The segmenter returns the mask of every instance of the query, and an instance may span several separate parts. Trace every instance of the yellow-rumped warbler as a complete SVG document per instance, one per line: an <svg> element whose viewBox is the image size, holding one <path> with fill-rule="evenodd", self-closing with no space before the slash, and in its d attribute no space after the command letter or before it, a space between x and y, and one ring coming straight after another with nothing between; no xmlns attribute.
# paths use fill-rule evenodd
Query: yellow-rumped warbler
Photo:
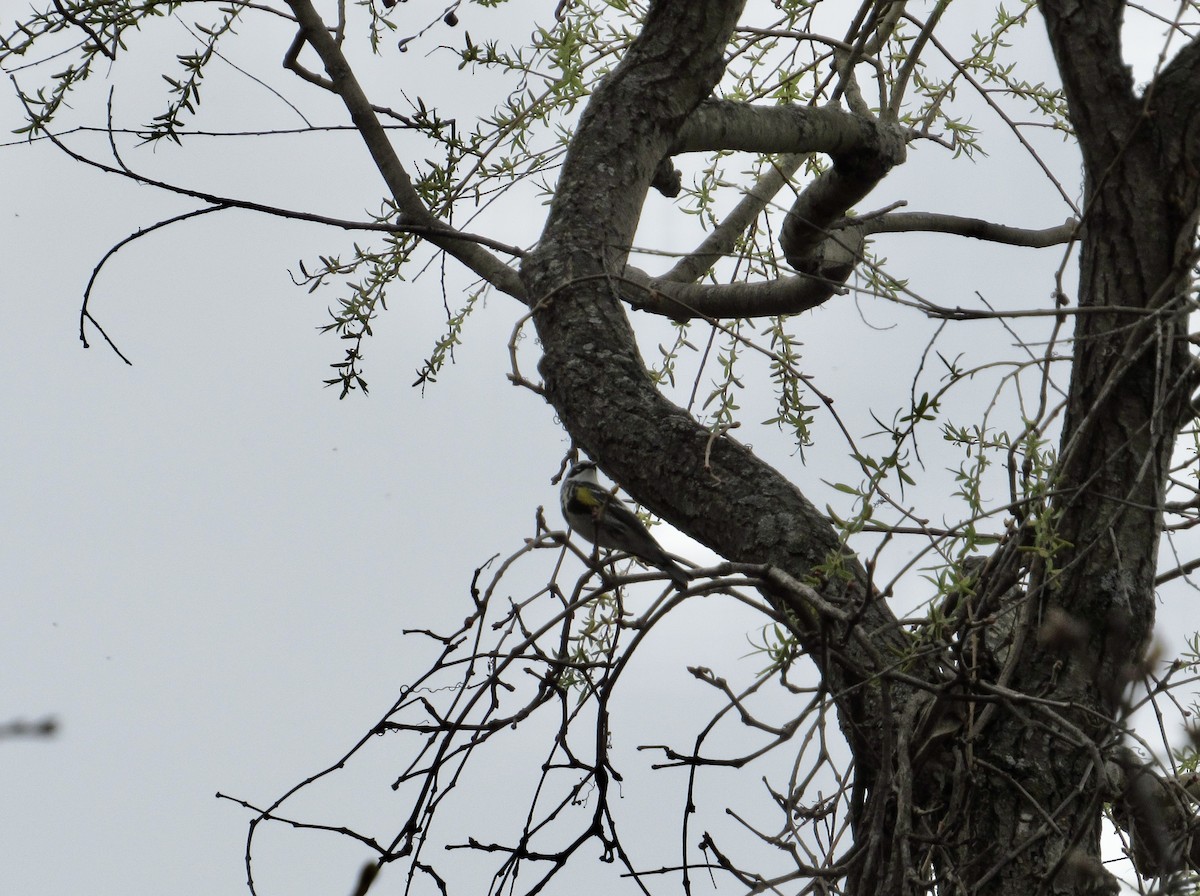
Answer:
<svg viewBox="0 0 1200 896"><path fill-rule="evenodd" d="M666 554L638 517L621 500L598 484L595 462L581 460L572 466L563 482L560 495L563 514L571 529L601 548L614 549L628 553L666 573L679 591L685 588L691 576Z"/></svg>

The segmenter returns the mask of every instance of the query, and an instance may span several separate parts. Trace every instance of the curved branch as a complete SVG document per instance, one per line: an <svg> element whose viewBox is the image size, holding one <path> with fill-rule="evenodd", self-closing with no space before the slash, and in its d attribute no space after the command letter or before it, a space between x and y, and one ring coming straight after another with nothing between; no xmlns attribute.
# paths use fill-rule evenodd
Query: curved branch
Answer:
<svg viewBox="0 0 1200 896"><path fill-rule="evenodd" d="M701 254L711 250L716 232L701 247L664 276L654 277L629 265L623 275L643 291L636 296L623 296L635 308L681 321L697 318L749 318L794 314L813 309L845 291L844 284L861 258L865 236L878 233L939 232L1029 248L1043 248L1064 244L1075 238L1079 224L1073 217L1057 227L1041 229L1016 228L979 219L932 213L917 212L890 214L851 220L833 232L822 244L819 270L767 281L717 284L681 282L675 273L708 261L709 267L717 258ZM739 221L732 215L724 221L732 231ZM752 206L753 194L742 201Z"/></svg>
<svg viewBox="0 0 1200 896"><path fill-rule="evenodd" d="M92 314L89 307L92 291L102 269L113 256L127 245L158 230L189 219L214 212L225 210L229 206L219 205L211 205L204 208L194 210L161 220L146 228L142 228L120 240L109 249L95 266L85 288L80 308L79 337L84 348L91 348L86 336L86 325L89 321L102 336L111 348L127 365L132 366L132 362L118 347Z"/></svg>
<svg viewBox="0 0 1200 896"><path fill-rule="evenodd" d="M574 441L639 502L732 561L775 566L797 580L810 582L828 605L846 611L845 620L825 620L785 590L768 587L769 594L821 670L840 707L843 729L854 747L864 788L888 753L892 730L881 657L904 655L910 640L885 602L873 599L867 569L846 549L827 518L792 483L732 438L715 436L658 392L637 350L632 329L620 301L620 279L648 187L662 158L683 143L676 137L722 75L726 42L744 3L739 0L660 0L652 4L643 29L623 58L591 96L568 150L541 240L523 259L521 273L534 304L533 319L544 351L540 366L547 397Z"/></svg>
<svg viewBox="0 0 1200 896"><path fill-rule="evenodd" d="M783 277L767 281L730 283L682 283L662 278L654 278L637 268L626 267L625 278L640 288L636 297L627 293L622 296L636 309L669 317L679 322L698 318L752 318L796 314L819 306L834 296L845 292L844 279L837 280L805 275Z"/></svg>
<svg viewBox="0 0 1200 896"><path fill-rule="evenodd" d="M830 236L831 225L868 193L890 169L904 160L905 136L895 125L833 107L768 107L708 99L683 124L672 146L672 153L720 149L786 154L775 169L764 174L721 226L663 278L664 283L694 281L714 265L731 247L771 198L787 183L806 153L821 152L833 157L833 168L819 175L797 198L787 216L780 239L787 261L796 269L821 284L840 283L848 277L861 253L861 233L851 238ZM767 305L778 310L759 313L787 313L812 307L833 295L837 288L819 296L806 285L798 298L793 284L768 288L773 294ZM690 287L687 298L669 286L665 292L698 312L710 287ZM725 295L703 312L721 316L719 306L731 302Z"/></svg>

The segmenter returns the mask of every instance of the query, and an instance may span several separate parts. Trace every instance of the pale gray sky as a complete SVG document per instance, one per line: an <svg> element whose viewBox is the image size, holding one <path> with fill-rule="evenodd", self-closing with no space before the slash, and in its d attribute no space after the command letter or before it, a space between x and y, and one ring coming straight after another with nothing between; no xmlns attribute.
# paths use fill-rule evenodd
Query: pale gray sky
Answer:
<svg viewBox="0 0 1200 896"><path fill-rule="evenodd" d="M54 740L0 743L0 879L9 893L116 895L134 892L241 893L247 811L213 797L218 790L262 805L338 757L384 713L401 687L429 659L403 628L450 629L469 612L470 571L493 554L514 551L531 531L538 504L559 525L551 477L569 443L546 404L506 382L508 335L522 308L496 296L470 322L455 363L423 397L408 385L443 326L436 275L397 287L366 351L372 396L341 401L319 384L341 352L337 339L316 334L336 293L306 294L288 281L298 259L349 250L348 235L232 211L185 223L126 248L101 276L91 309L135 364L126 368L92 331L90 352L77 342L79 298L92 268L109 246L135 229L195 205L80 168L42 143L0 149L0 254L5 272L0 337L0 499L3 509L3 719L54 716L62 726ZM380 187L352 135L198 143L130 155L129 161L179 182L349 217L376 206ZM933 325L893 308L846 298L798 320L808 364L855 425L869 429L868 408L891 409L907 394L909 372ZM869 201L872 208L906 197L914 208L988 215L1011 225L1050 226L1067 217L1026 159L1008 160L1013 141L996 136L993 159L961 164L926 146ZM690 612L646 655L644 679L657 685L626 703L629 742L658 742L709 697L682 669L688 663L757 668L746 639L759 621L729 602L710 600ZM946 304L968 303L977 288L1001 308L1044 304L1059 254L997 249L950 238L892 237L878 249L919 292ZM278 827L262 834L255 871L264 894L347 893L365 853L347 841ZM362 768L300 800L295 812L330 824L358 818L384 838L403 811L387 785L403 762L381 744ZM825 502L835 494L821 484L853 476L827 417L817 414L818 429L837 459L813 450L806 468L774 430L743 429L741 435ZM340 111L273 66L284 47L248 27L240 57L327 123L344 121ZM222 127L264 111L275 125L296 124L292 112L226 70L239 102L229 109L217 74L206 98ZM691 220L652 193L641 243L686 248ZM661 805L642 805L649 834L678 817L679 779L660 776ZM520 243L535 236L543 209L532 203L499 237ZM948 337L949 348L1007 337L992 324ZM771 413L765 382L746 395L748 421ZM1046 142L1060 173L1074 186L1073 150ZM549 553L518 580L532 591L554 563ZM605 869L586 869L583 896L606 891ZM130 77L117 102L153 107ZM411 51L401 63L410 77L432 63ZM928 439L931 470L941 464L941 446ZM651 758L644 754L627 769L635 780ZM529 760L529 748L515 745L507 761ZM15 106L5 95L2 120L15 123ZM519 783L493 774L491 782L519 792ZM756 775L742 795L762 793ZM488 799L514 805L504 789ZM79 107L94 124L104 113ZM477 39L487 27L467 21Z"/></svg>

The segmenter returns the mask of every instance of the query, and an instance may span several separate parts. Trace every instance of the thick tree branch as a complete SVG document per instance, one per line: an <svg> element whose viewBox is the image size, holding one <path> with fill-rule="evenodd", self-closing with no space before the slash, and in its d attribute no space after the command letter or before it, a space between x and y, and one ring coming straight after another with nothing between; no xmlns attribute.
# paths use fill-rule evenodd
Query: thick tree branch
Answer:
<svg viewBox="0 0 1200 896"><path fill-rule="evenodd" d="M696 315L712 317L755 316L794 313L815 307L836 294L861 256L862 236L874 233L925 231L950 233L1002 243L1038 248L1065 243L1075 234L1076 222L1040 231L1009 227L977 219L927 213L899 213L851 223L848 229L839 221L850 206L861 200L904 155L903 139L895 127L833 107L761 107L727 101L707 100L686 120L672 147L672 152L730 149L763 152L787 152L776 168L765 173L721 225L694 251L663 276L648 283L649 294L633 303L642 309L684 319ZM805 276L761 284L681 285L696 280L719 261L798 167L803 153L822 152L834 156L834 167L821 175L799 195L786 220L781 240L788 262ZM631 269L626 276L640 279Z"/></svg>
<svg viewBox="0 0 1200 896"><path fill-rule="evenodd" d="M903 162L905 154L904 140L898 128L881 126L876 133L876 139L854 150L833 156L833 167L823 172L798 195L787 215L781 232L780 244L790 265L802 273L826 276L834 276L825 270L825 256L834 226L852 206L867 196L892 167Z"/></svg>
<svg viewBox="0 0 1200 896"><path fill-rule="evenodd" d="M1197 82L1197 76L1200 71L1200 39L1195 39L1183 47L1167 64L1150 88L1166 112L1177 111L1185 118L1194 119L1195 99L1200 90L1200 86Z"/></svg>
<svg viewBox="0 0 1200 896"><path fill-rule="evenodd" d="M336 92L340 96L387 186L405 224L429 228L425 238L502 291L518 299L525 300L525 288L516 272L479 245L457 238L456 233L428 209L418 195L384 128L337 42L309 0L286 0L300 26L305 40L318 55ZM290 58L296 55L289 49Z"/></svg>
<svg viewBox="0 0 1200 896"><path fill-rule="evenodd" d="M742 8L740 0L698 4L685 0L654 2L644 28L623 59L592 95L568 151L542 239L523 261L522 275L534 300L533 318L545 353L540 365L547 395L573 439L640 502L733 562L774 566L798 581L814 581L824 603L841 611L841 618L825 618L785 593L772 594L824 675L829 692L840 702L843 726L856 750L863 780L870 780L895 730L887 706L884 657L904 655L909 642L887 605L871 596L866 570L845 550L827 519L794 486L733 439L715 436L656 391L639 354L620 300L627 253L648 186L681 127L722 75L724 46Z"/></svg>
<svg viewBox="0 0 1200 896"><path fill-rule="evenodd" d="M707 100L686 120L673 145L672 153L720 149L729 149L784 154L748 191L739 204L697 248L660 279L688 284L700 278L734 247L739 238L797 170L808 153L819 152L845 159L861 155L876 156L895 151L894 132L869 116L852 114L836 107L766 107L728 101ZM810 279L750 290L770 294L760 298L764 308L778 309L759 313L791 313L818 305L836 293L836 285L848 278L861 246L859 240L843 238L829 253L837 257L805 267ZM709 316L735 316L721 311L721 307L749 309L756 303L744 288L716 287L721 296L712 295L708 287L689 287L687 296L668 286L663 292L698 313ZM848 266L845 262L847 254L856 256Z"/></svg>
<svg viewBox="0 0 1200 896"><path fill-rule="evenodd" d="M1167 64L1162 73L1146 90L1147 114L1153 119L1158 140L1158 151L1163 165L1181 168L1181 176L1170 183L1170 200L1192 223L1181 228L1181 242L1176 248L1177 255L1188 258L1193 252L1196 217L1200 210L1200 186L1200 115L1196 114L1200 106L1200 38L1189 43Z"/></svg>
<svg viewBox="0 0 1200 896"><path fill-rule="evenodd" d="M1087 166L1095 172L1106 166L1121 149L1138 122L1139 112L1133 92L1132 75L1122 59L1121 38L1125 0L1088 0L1087 4L1068 0L1043 0L1039 5L1051 36L1051 45L1070 105L1070 115ZM1104 98L1103 102L1085 103L1077 101L1083 96Z"/></svg>
<svg viewBox="0 0 1200 896"><path fill-rule="evenodd" d="M1085 202L1080 231L1079 307L1092 312L1075 316L1073 367L1050 504L1032 525L1047 553L1035 559L1029 574L1029 613L1017 634L1025 643L1009 665L1013 690L1047 696L1070 706L1055 723L1060 731L1077 730L1082 743L1102 744L1114 738L1122 694L1149 641L1155 614L1154 584L1164 500L1178 424L1190 398L1187 283L1195 240L1197 192L1200 182L1194 161L1134 104L1118 41L1120 3L1043 0L1042 7L1084 159ZM1045 750L1046 760L1058 769L1039 783L1048 805L1070 806L1055 817L1072 838L1058 837L1056 868L1069 868L1071 855L1096 863L1100 838L1096 787L1071 793L1048 785L1051 780L1091 779L1095 763ZM1161 841L1137 848L1157 862L1173 862L1171 850L1146 823L1146 807L1154 805L1148 776L1140 776L1130 798L1141 836ZM991 725L989 747L1002 758L1023 743L1002 726ZM1146 312L1130 320L1129 307Z"/></svg>
<svg viewBox="0 0 1200 896"><path fill-rule="evenodd" d="M768 281L717 284L707 283L681 283L661 278L655 278L636 268L626 267L625 277L633 287L621 293L633 308L683 321L699 317L713 319L748 318L795 314L817 307L834 296L845 292L844 280L833 281L799 275L779 278Z"/></svg>
<svg viewBox="0 0 1200 896"><path fill-rule="evenodd" d="M1153 585L1164 490L1178 422L1190 397L1185 295L1195 244L1200 181L1195 139L1180 141L1181 133L1194 132L1194 104L1178 121L1175 110L1146 116L1134 104L1119 46L1119 3L1083 4L1046 0L1042 4L1052 47L1062 70L1070 114L1083 150L1087 202L1083 219L1079 305L1086 308L1141 307L1151 312L1133 324L1120 315L1099 313L1076 317L1076 355L1060 452L1058 485L1062 490L1058 536L1071 546L1055 557L1054 599L1065 601L1065 612L1090 620L1095 653L1103 658L1099 675L1115 685L1122 663L1132 662L1150 634L1154 612ZM1123 629L1121 650L1108 642L1115 624ZM1165 92L1178 100L1180 88L1168 79ZM1193 47L1177 72L1196 62Z"/></svg>
<svg viewBox="0 0 1200 896"><path fill-rule="evenodd" d="M833 157L833 167L819 175L800 193L789 212L779 239L788 263L812 280L797 292L797 283L770 287L769 308L804 310L829 298L837 288L822 292L827 284L840 284L848 277L861 254L862 234L831 234L833 223L842 218L851 206L865 197L891 168L904 160L904 137L897 125L832 107L761 107L726 101L707 100L684 123L672 147L673 152L727 149L788 154L777 171L764 175L721 228L663 279L684 281L697 279L716 262L798 167L800 153L822 152ZM692 288L688 298L672 290L672 297L706 315L718 308L702 301L704 290ZM737 289L736 305L747 308L745 290ZM734 299L721 287L722 297L713 300L727 305ZM760 313L790 313L785 309Z"/></svg>
<svg viewBox="0 0 1200 896"><path fill-rule="evenodd" d="M670 149L670 154L719 150L733 150L766 153L821 153L836 157L868 152L878 155L881 147L887 146L890 153L895 151L894 127L882 124L878 119L849 112L837 106L762 106L726 100L706 100L684 123Z"/></svg>
<svg viewBox="0 0 1200 896"><path fill-rule="evenodd" d="M749 318L802 313L846 292L845 283L856 264L861 261L864 237L874 233L938 232L1004 244L1032 248L1043 248L1065 244L1076 237L1079 223L1073 218L1055 227L1038 230L1001 225L981 219L931 213L915 212L888 214L873 218L854 219L846 226L837 229L823 247L822 275L799 275L767 281L720 284L678 282L672 278L680 266L661 277L652 277L637 268L627 267L624 276L642 290L638 293L626 292L623 296L637 309L681 320L704 318ZM699 250L687 260L691 261L703 258Z"/></svg>
<svg viewBox="0 0 1200 896"><path fill-rule="evenodd" d="M734 102L710 100L701 105L683 125L672 147L672 152L726 149L776 153L824 153L833 157L833 167L816 178L796 199L784 224L780 242L789 263L799 271L828 280L843 279L850 272L822 262L821 245L827 238L833 222L842 217L851 206L866 196L890 169L904 160L904 134L895 124L833 107L763 107ZM697 261L670 274L672 280L694 272L701 262L712 257L714 246L697 253ZM775 195L775 179L765 178L753 195Z"/></svg>

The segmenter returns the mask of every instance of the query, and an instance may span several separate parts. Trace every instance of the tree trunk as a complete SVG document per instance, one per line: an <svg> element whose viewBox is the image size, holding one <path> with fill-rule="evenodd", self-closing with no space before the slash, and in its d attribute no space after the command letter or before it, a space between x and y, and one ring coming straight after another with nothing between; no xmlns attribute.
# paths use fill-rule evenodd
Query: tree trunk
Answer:
<svg viewBox="0 0 1200 896"><path fill-rule="evenodd" d="M1074 318L1073 367L1058 460L1044 513L1030 507L1024 545L1036 550L1023 626L1024 653L1016 652L998 683L1013 695L978 712L981 722L968 730L960 756L971 783L964 794L960 780L946 792L963 803L946 816L963 820L944 831L956 845L940 865L948 876L941 891L992 894L1115 892L1116 884L1099 863L1100 809L1113 792L1105 776L1105 757L1118 742L1122 695L1141 661L1154 623L1154 581L1171 453L1195 383L1187 343L1188 286L1193 254L1199 181L1196 170L1197 48L1188 47L1145 97L1137 97L1120 54L1120 3L1042 3L1084 159L1084 198L1078 313Z"/></svg>

